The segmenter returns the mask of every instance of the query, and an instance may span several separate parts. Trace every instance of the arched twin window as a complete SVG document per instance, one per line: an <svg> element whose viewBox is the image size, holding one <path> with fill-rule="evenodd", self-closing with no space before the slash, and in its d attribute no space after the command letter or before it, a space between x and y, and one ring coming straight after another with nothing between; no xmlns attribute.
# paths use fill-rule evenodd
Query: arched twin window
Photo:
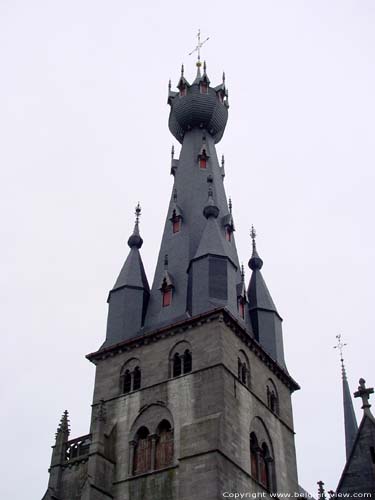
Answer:
<svg viewBox="0 0 375 500"><path fill-rule="evenodd" d="M141 370L139 364L139 359L134 358L126 362L122 370L121 377L121 381L122 393L126 394L132 391L137 390L141 388Z"/></svg>
<svg viewBox="0 0 375 500"><path fill-rule="evenodd" d="M159 424L156 430L155 434L150 434L149 429L144 426L140 427L137 432L134 440L129 444L133 447L132 460L132 474L136 475L164 468L173 464L174 450L174 441L173 430L169 421L164 418Z"/></svg>
<svg viewBox="0 0 375 500"><path fill-rule="evenodd" d="M169 360L170 358L170 376L175 377L192 372L192 353L190 344L186 341L182 341L176 344L170 353Z"/></svg>
<svg viewBox="0 0 375 500"><path fill-rule="evenodd" d="M172 374L174 378L182 374L188 373L192 371L192 356L190 351L187 349L181 354L176 352L173 357L173 369Z"/></svg>
<svg viewBox="0 0 375 500"><path fill-rule="evenodd" d="M279 400L277 390L275 385L271 379L269 379L267 385L266 389L267 395L267 405L272 412L276 414L279 414Z"/></svg>
<svg viewBox="0 0 375 500"><path fill-rule="evenodd" d="M251 432L250 437L250 468L251 476L267 490L272 492L273 488L274 465L273 458L270 451L270 446L264 441L260 443L259 439L255 432Z"/></svg>

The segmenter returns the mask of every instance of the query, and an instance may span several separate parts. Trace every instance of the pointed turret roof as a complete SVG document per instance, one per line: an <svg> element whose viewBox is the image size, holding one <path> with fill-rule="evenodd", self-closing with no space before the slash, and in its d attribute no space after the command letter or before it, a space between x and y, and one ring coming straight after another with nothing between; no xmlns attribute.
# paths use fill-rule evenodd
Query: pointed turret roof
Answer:
<svg viewBox="0 0 375 500"><path fill-rule="evenodd" d="M143 240L140 235L139 228L139 219L141 212L141 208L138 202L135 213L136 215L136 220L133 232L128 241L128 246L130 247L130 251L117 279L112 291L121 288L125 286L145 289L149 291L149 286L148 282L139 250L142 246Z"/></svg>
<svg viewBox="0 0 375 500"><path fill-rule="evenodd" d="M260 257L257 251L255 237L256 239L256 233L253 225L250 233L252 240L252 255L249 261L249 267L253 272L250 281L248 291L248 297L250 309L254 309L257 308L272 311L278 314L277 310L263 277L261 273L261 270L263 266L263 261Z"/></svg>

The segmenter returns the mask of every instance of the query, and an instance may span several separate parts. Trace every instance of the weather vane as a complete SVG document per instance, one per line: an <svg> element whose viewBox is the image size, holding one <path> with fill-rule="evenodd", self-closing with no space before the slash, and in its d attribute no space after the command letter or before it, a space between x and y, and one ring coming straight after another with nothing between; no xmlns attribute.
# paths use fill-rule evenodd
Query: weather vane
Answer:
<svg viewBox="0 0 375 500"><path fill-rule="evenodd" d="M340 354L340 358L342 362L343 360L343 350L346 345L347 347L347 343L343 343L341 334L337 334L339 335L336 335L337 343L333 348L338 349Z"/></svg>
<svg viewBox="0 0 375 500"><path fill-rule="evenodd" d="M198 43L196 47L188 54L191 55L195 52L199 53L198 54L198 58L197 65L198 67L201 66L200 57L200 50L203 45L209 40L209 37L208 37L203 41L201 41L201 36L200 29L198 29L197 40L198 38Z"/></svg>
<svg viewBox="0 0 375 500"><path fill-rule="evenodd" d="M135 210L136 219L136 223L137 225L139 224L139 220L141 212L141 207L139 201L138 203Z"/></svg>

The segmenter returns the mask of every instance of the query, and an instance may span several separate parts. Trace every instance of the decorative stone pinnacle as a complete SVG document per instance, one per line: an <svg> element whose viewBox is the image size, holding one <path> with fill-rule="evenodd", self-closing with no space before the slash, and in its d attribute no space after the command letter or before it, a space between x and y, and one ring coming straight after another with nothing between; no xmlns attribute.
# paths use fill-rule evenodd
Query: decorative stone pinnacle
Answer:
<svg viewBox="0 0 375 500"><path fill-rule="evenodd" d="M223 72L222 79L224 85L225 83L225 72Z"/></svg>
<svg viewBox="0 0 375 500"><path fill-rule="evenodd" d="M222 156L221 163L221 167L224 168L225 162L224 153Z"/></svg>
<svg viewBox="0 0 375 500"><path fill-rule="evenodd" d="M181 77L185 76L184 75L184 64L182 64L181 67Z"/></svg>
<svg viewBox="0 0 375 500"><path fill-rule="evenodd" d="M169 79L168 85L168 89L171 90L171 79Z"/></svg>
<svg viewBox="0 0 375 500"><path fill-rule="evenodd" d="M232 202L231 197L229 197L229 201L228 205L230 214L232 214Z"/></svg>
<svg viewBox="0 0 375 500"><path fill-rule="evenodd" d="M166 270L168 267L168 254L165 254L164 259L164 266Z"/></svg>
<svg viewBox="0 0 375 500"><path fill-rule="evenodd" d="M241 280L244 284L245 280L245 272L244 265L242 262L241 267Z"/></svg>
<svg viewBox="0 0 375 500"><path fill-rule="evenodd" d="M356 398L360 397L362 400L362 409L366 410L366 409L370 409L371 405L369 402L370 394L374 394L374 389L372 388L366 388L366 384L365 386L366 381L362 378L359 381L359 385L358 389L359 390L354 393L354 397Z"/></svg>
<svg viewBox="0 0 375 500"><path fill-rule="evenodd" d="M56 438L61 434L65 434L69 435L70 434L70 430L69 415L68 410L65 410L62 415L56 434Z"/></svg>
<svg viewBox="0 0 375 500"><path fill-rule="evenodd" d="M172 160L174 157L174 153L175 151L173 143L172 145L171 150L171 154Z"/></svg>
<svg viewBox="0 0 375 500"><path fill-rule="evenodd" d="M204 61L203 66L204 73L206 73L206 67L207 69L206 62L207 61Z"/></svg>

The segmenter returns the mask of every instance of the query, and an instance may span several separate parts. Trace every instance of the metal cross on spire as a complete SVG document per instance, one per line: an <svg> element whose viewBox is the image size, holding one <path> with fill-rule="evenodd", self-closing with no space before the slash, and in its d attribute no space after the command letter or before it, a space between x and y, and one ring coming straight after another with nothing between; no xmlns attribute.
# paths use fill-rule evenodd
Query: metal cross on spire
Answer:
<svg viewBox="0 0 375 500"><path fill-rule="evenodd" d="M199 67L201 66L200 57L200 51L202 47L209 39L209 37L208 37L203 41L201 41L201 33L199 28L198 31L197 35L198 43L196 47L188 54L191 55L195 52L199 53L198 54L198 58L197 65Z"/></svg>
<svg viewBox="0 0 375 500"><path fill-rule="evenodd" d="M337 336L336 334L337 344L332 347L339 350L341 363L343 363L343 350L346 345L348 344L343 342L341 334L338 334Z"/></svg>

